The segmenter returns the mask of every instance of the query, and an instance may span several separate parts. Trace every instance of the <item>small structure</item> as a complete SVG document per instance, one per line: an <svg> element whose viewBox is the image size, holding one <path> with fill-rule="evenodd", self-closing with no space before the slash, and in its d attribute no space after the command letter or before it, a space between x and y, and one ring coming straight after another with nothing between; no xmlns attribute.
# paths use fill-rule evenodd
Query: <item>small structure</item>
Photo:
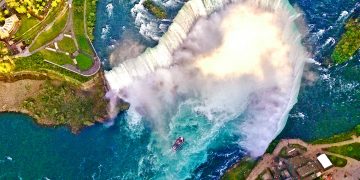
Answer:
<svg viewBox="0 0 360 180"><path fill-rule="evenodd" d="M322 154L318 156L317 159L320 163L321 165L324 169L328 169L329 168L333 166L331 165L333 165L329 159L326 154Z"/></svg>
<svg viewBox="0 0 360 180"><path fill-rule="evenodd" d="M309 159L304 157L305 156L296 156L294 157L289 159L289 162L291 166L295 169L296 169L304 165L310 161Z"/></svg>
<svg viewBox="0 0 360 180"><path fill-rule="evenodd" d="M282 179L286 179L291 178L291 175L288 170L284 169L286 170L281 171L281 175Z"/></svg>
<svg viewBox="0 0 360 180"><path fill-rule="evenodd" d="M312 174L315 174L320 171L319 170L316 165L315 162L309 161L311 162L309 162L305 165L297 169L296 171L302 179Z"/></svg>
<svg viewBox="0 0 360 180"><path fill-rule="evenodd" d="M11 16L10 17L5 19L5 23L4 25L0 27L0 39L4 39L10 36L11 32L16 28L16 23L20 21L19 20L18 18L15 14Z"/></svg>

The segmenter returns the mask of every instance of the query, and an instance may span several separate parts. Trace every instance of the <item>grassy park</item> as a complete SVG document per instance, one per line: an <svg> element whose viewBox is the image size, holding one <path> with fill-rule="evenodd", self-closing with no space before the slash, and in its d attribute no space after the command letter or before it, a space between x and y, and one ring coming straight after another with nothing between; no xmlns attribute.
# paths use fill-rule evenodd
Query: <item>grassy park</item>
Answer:
<svg viewBox="0 0 360 180"><path fill-rule="evenodd" d="M29 51L33 51L45 45L56 38L62 32L65 27L66 23L68 19L68 14L69 16L68 10L65 10L63 14L59 14L61 15L54 21L52 27L47 30L42 32L34 41L30 47Z"/></svg>
<svg viewBox="0 0 360 180"><path fill-rule="evenodd" d="M90 77L85 77L81 75L72 72L58 66L53 65L44 61L45 59L42 53L38 52L28 57L17 58L15 61L15 65L14 72L24 72L22 71L37 73L45 73L50 77L54 79L58 79L66 81L71 83L74 84L80 85L82 83L86 82L92 78Z"/></svg>
<svg viewBox="0 0 360 180"><path fill-rule="evenodd" d="M9 74L22 72L33 73L46 73L50 78L61 79L76 84L80 84L91 79L91 77L85 77L81 73L91 68L94 63L94 51L91 44L93 30L95 25L97 0L75 0L72 4L72 8L69 8L68 1L62 0L25 0L20 0L16 1L10 0L6 0L7 8L0 13L0 21L15 14L19 21L18 26L12 33L10 40L15 44L20 44L24 50L27 48L29 53L19 56L13 56L14 63L10 66L4 62L2 64L2 72ZM0 56L14 55L21 54L18 47L15 52L9 45L1 44L0 51ZM75 69L77 73L71 72Z"/></svg>
<svg viewBox="0 0 360 180"><path fill-rule="evenodd" d="M84 8L85 5L83 0L74 0L73 3L73 21L76 26L74 26L75 37L81 51L87 54L92 55L93 55L93 51L88 39L86 35L85 29Z"/></svg>
<svg viewBox="0 0 360 180"><path fill-rule="evenodd" d="M345 167L347 163L347 160L339 157L337 156L326 154L329 158L332 163L335 167Z"/></svg>
<svg viewBox="0 0 360 180"><path fill-rule="evenodd" d="M57 64L62 65L69 64L73 64L73 60L67 55L63 53L60 53L51 51L44 49L45 50L41 50L40 52L43 58Z"/></svg>
<svg viewBox="0 0 360 180"><path fill-rule="evenodd" d="M92 67L93 63L93 62L92 58L84 54L82 54L80 53L77 57L76 55L77 64L80 70L84 71L87 70Z"/></svg>
<svg viewBox="0 0 360 180"><path fill-rule="evenodd" d="M354 143L350 144L341 146L335 146L328 148L325 149L326 151L345 156L350 157L359 161L360 161L360 143Z"/></svg>
<svg viewBox="0 0 360 180"><path fill-rule="evenodd" d="M72 38L64 37L62 40L58 41L58 45L60 50L66 52L71 53L75 53L73 52L77 51L77 48L75 44L73 39Z"/></svg>
<svg viewBox="0 0 360 180"><path fill-rule="evenodd" d="M99 58L94 58L95 54L91 44L93 30L95 25L96 0L75 0L70 8L67 0L6 0L7 5L0 14L0 22L11 17L11 29L0 42L0 80L5 83L20 81L26 81L39 89L36 93L30 94L24 90L25 101L15 97L9 99L18 100L19 104L14 103L10 110L25 113L35 118L39 124L50 126L65 125L70 127L73 132L78 132L82 127L89 126L106 118L108 101L104 99L105 93L103 74L99 72L100 66L93 67L94 63ZM3 13L7 16L2 17Z"/></svg>
<svg viewBox="0 0 360 180"><path fill-rule="evenodd" d="M18 42L23 41L27 44L30 45L37 35L57 18L60 13L64 8L66 4L62 1L61 3L57 4L58 5L49 9L48 8L48 13L42 18L40 19L36 17L32 16L29 16L25 14L19 14L21 24L18 30L15 34L14 41Z"/></svg>

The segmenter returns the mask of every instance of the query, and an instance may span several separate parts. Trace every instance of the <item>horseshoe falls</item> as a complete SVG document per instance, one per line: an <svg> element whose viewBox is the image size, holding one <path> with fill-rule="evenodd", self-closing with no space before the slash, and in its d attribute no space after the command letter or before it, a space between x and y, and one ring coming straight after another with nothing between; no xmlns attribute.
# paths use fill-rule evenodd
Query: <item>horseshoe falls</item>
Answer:
<svg viewBox="0 0 360 180"><path fill-rule="evenodd" d="M161 37L157 46L147 49L140 55L116 65L105 73L110 89L109 94L114 98L119 98L131 104L124 120L126 125L135 138L148 130L150 140L144 144L146 151L139 161L137 175L146 179L182 179L203 177L199 166L208 160L210 154L228 149L218 156L231 156L235 158L246 155L256 157L262 155L268 145L281 131L285 125L289 111L296 102L304 65L307 58L307 54L301 44L301 36L294 22L300 16L286 0L229 1L218 0L189 0L180 10L165 34ZM186 139L183 148L177 152L171 151L171 145L179 135ZM225 165L215 170L222 174L228 165Z"/></svg>

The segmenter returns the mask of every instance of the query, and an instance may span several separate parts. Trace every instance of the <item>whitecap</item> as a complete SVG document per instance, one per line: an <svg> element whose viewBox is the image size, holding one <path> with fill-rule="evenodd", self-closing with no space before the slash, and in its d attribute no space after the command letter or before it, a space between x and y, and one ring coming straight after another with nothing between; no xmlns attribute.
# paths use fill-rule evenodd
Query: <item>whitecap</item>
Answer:
<svg viewBox="0 0 360 180"><path fill-rule="evenodd" d="M340 14L340 15L337 20L338 21L339 21L343 20L347 18L349 14L347 11L342 11Z"/></svg>
<svg viewBox="0 0 360 180"><path fill-rule="evenodd" d="M101 39L106 39L108 34L110 30L110 26L108 25L104 25L106 26L102 28L101 37Z"/></svg>
<svg viewBox="0 0 360 180"><path fill-rule="evenodd" d="M9 156L4 157L7 159L5 160L12 161L13 159L13 158Z"/></svg>
<svg viewBox="0 0 360 180"><path fill-rule="evenodd" d="M110 4L107 4L106 6L106 10L109 18L110 17L113 15L113 8L114 8L111 2Z"/></svg>
<svg viewBox="0 0 360 180"><path fill-rule="evenodd" d="M320 77L322 80L329 80L330 78L330 74L321 74Z"/></svg>

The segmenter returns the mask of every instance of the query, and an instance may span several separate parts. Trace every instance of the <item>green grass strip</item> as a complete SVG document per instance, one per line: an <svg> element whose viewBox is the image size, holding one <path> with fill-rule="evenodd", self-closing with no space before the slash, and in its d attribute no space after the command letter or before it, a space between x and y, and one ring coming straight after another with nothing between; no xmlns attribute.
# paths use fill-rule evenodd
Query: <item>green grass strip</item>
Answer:
<svg viewBox="0 0 360 180"><path fill-rule="evenodd" d="M77 42L78 42L79 48L82 52L87 53L85 54L93 55L93 51L89 41L88 40L85 34L84 15L84 1L82 0L74 0L73 5L73 14L74 30Z"/></svg>
<svg viewBox="0 0 360 180"><path fill-rule="evenodd" d="M83 71L87 70L91 68L93 64L93 59L89 57L86 55L80 53L76 58L78 65L79 69L82 71Z"/></svg>
<svg viewBox="0 0 360 180"><path fill-rule="evenodd" d="M23 20L26 20L27 16L25 16L25 15L21 17L21 23L20 27L18 31L15 35L15 41L19 41L24 40L26 44L31 44L31 43L33 40L39 33L42 30L49 24L53 22L64 7L64 3L61 3L56 7L49 10L48 14L44 20L36 24L32 24L35 22L24 22L24 24L23 25ZM29 20L32 21L36 21L34 20ZM21 27L24 26L26 27Z"/></svg>
<svg viewBox="0 0 360 180"><path fill-rule="evenodd" d="M73 64L73 60L67 55L63 53L54 52L49 50L44 49L39 52L43 55L43 58L54 63L59 64L57 65Z"/></svg>
<svg viewBox="0 0 360 180"><path fill-rule="evenodd" d="M15 66L14 71L16 72L27 71L31 71L43 73L45 72L51 75L53 75L73 84L80 84L84 82L86 82L92 78L90 77L85 77L57 66L51 64L44 61L43 53L38 52L28 57L23 57L15 59Z"/></svg>
<svg viewBox="0 0 360 180"><path fill-rule="evenodd" d="M326 154L329 158L332 164L336 167L345 167L347 163L347 160L343 158L341 158L337 156Z"/></svg>
<svg viewBox="0 0 360 180"><path fill-rule="evenodd" d="M328 148L325 149L326 151L334 153L353 158L359 161L360 161L360 143L356 143L358 142L350 144L341 146L335 146Z"/></svg>
<svg viewBox="0 0 360 180"><path fill-rule="evenodd" d="M60 41L58 42L58 46L60 50L70 53L74 53L77 49L74 41L72 38L65 37Z"/></svg>
<svg viewBox="0 0 360 180"><path fill-rule="evenodd" d="M30 52L31 52L45 45L56 38L63 30L65 28L68 17L68 10L66 13L56 20L50 29L41 33L35 40L30 48L29 47Z"/></svg>

